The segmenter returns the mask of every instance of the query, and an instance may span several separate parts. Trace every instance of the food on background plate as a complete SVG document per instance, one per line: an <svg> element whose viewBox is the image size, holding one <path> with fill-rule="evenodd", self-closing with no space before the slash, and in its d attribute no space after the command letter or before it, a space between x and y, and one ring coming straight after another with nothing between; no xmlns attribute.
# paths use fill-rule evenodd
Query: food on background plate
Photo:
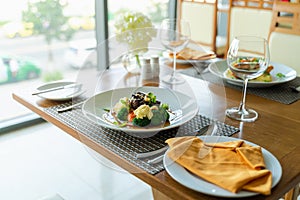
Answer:
<svg viewBox="0 0 300 200"><path fill-rule="evenodd" d="M268 67L263 74L256 78L249 81L267 82L272 82L272 77L270 73L274 68L271 64L269 67L268 65ZM234 79L242 79L238 77L234 75L234 74L229 68L225 71L225 75L229 78Z"/></svg>
<svg viewBox="0 0 300 200"><path fill-rule="evenodd" d="M260 67L259 63L259 59L254 57L249 58L245 57L244 57L237 59L237 60L233 65L234 68L246 70L252 70L259 69Z"/></svg>
<svg viewBox="0 0 300 200"><path fill-rule="evenodd" d="M208 58L214 58L215 56L216 55L212 52L208 51L201 51L194 49L188 48L184 48L184 49L180 51L176 54L176 58L178 59L185 60L204 60ZM169 55L170 58L173 58L173 52L170 52Z"/></svg>
<svg viewBox="0 0 300 200"><path fill-rule="evenodd" d="M169 114L170 110L168 104L162 103L156 99L156 96L152 93L137 92L132 94L130 98L126 97L121 98L114 106L111 110L104 109L114 118L113 124L122 127L153 127L162 127L168 125L170 115ZM108 117L104 116L107 121L111 122L111 120L108 120Z"/></svg>

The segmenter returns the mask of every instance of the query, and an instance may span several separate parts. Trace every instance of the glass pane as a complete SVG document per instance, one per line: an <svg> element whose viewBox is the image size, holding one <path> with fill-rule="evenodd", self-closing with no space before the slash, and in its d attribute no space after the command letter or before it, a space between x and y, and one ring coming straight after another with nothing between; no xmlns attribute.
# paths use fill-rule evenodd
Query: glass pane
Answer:
<svg viewBox="0 0 300 200"><path fill-rule="evenodd" d="M114 35L116 30L115 29L115 23L117 18L121 15L127 12L131 13L138 12L139 12L145 15L149 18L156 28L160 25L162 19L166 18L168 14L168 4L169 0L134 0L118 1L117 3L113 0L109 0L108 3L109 25L109 32L110 36Z"/></svg>
<svg viewBox="0 0 300 200"><path fill-rule="evenodd" d="M138 50L133 54L137 55L136 53L139 51L143 52L145 56L148 52L149 56L151 51L151 41L147 42L148 38L146 37L150 34L151 35L150 31L145 30L145 33L140 33L134 32L134 29L148 28L150 27L158 29L163 19L167 18L168 14L168 10L169 0L132 0L120 1L119 0L117 4L114 0L110 0L108 3L108 25L110 42L109 47L110 52L109 53L110 64L113 63L122 61L123 65L127 65L127 59L125 59L126 55L129 51L133 51ZM139 46L145 46L145 44L148 48L147 53L137 47ZM138 64L140 63L136 57L134 60L137 60ZM161 54L159 51L154 54ZM117 42L112 42L115 38ZM132 71L131 69L127 69L128 71ZM119 45L124 45L122 47Z"/></svg>
<svg viewBox="0 0 300 200"><path fill-rule="evenodd" d="M62 79L75 80L78 68L85 67L93 67L94 63L86 63L86 56L96 47L95 32L95 0L45 0L41 1L37 0L11 0L6 2L6 5L0 7L0 87L1 92L0 95L1 100L0 109L0 121L6 120L12 118L29 113L30 111L13 100L11 96L11 91L22 90L28 90L33 86L38 86L46 82L59 80Z"/></svg>

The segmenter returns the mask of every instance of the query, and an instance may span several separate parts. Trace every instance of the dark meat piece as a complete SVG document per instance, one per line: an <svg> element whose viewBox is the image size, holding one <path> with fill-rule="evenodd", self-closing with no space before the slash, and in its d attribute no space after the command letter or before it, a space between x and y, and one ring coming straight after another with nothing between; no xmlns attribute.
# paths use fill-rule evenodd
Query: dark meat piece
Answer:
<svg viewBox="0 0 300 200"><path fill-rule="evenodd" d="M146 104L145 99L146 94L141 92L137 92L133 94L132 94L131 98L129 100L130 107L134 110L138 108L141 105Z"/></svg>

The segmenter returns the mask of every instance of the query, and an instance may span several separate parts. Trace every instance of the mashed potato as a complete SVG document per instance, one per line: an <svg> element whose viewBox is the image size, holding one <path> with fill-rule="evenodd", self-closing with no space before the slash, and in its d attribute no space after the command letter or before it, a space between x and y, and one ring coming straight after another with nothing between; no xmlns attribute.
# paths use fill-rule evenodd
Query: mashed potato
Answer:
<svg viewBox="0 0 300 200"><path fill-rule="evenodd" d="M136 118L141 119L145 117L148 117L146 118L151 119L153 116L153 114L149 106L150 105L144 105L146 104L139 106L135 111L134 109L134 113L136 117Z"/></svg>

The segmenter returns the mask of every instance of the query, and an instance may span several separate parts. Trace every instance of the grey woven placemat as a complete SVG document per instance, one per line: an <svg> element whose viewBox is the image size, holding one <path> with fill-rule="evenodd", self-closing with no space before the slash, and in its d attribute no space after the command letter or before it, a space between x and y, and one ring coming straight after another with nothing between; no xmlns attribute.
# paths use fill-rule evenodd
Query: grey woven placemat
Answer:
<svg viewBox="0 0 300 200"><path fill-rule="evenodd" d="M252 94L268 99L279 102L285 104L291 104L295 102L300 99L300 93L294 92L290 87L296 86L300 86L300 77L296 77L295 79L289 82L269 87L263 88L248 88L247 91L248 93ZM239 90L242 90L242 88L231 84L226 83L226 86Z"/></svg>
<svg viewBox="0 0 300 200"><path fill-rule="evenodd" d="M300 84L300 77L296 77L294 80L281 84L275 85L270 87L258 88L247 88L247 93L262 97L271 100L281 103L286 104L290 104L295 102L300 99L300 92L298 93L293 91L290 87L293 86L299 86ZM238 86L228 83L225 81L220 81L220 78L212 74L207 70L204 68L208 66L206 65L202 65L204 66L195 66L183 71L180 72L187 75L188 75L206 80L210 82L219 84L220 82L224 84L224 86L232 88L237 90L242 91L242 87Z"/></svg>
<svg viewBox="0 0 300 200"><path fill-rule="evenodd" d="M136 158L137 153L146 152L161 148L165 146L165 140L172 137L180 135L184 135L187 133L191 133L195 130L212 123L212 120L204 116L198 115L188 122L178 128L160 132L153 136L148 138L141 138L130 135L123 132L102 127L96 123L86 118L80 108L69 111L61 113L56 112L58 108L62 108L72 104L72 101L48 108L45 108L45 112L86 136L101 145L130 162L138 167L151 174L155 174L165 169L162 162L155 164L148 164L147 162L151 157L142 159L140 158ZM240 130L237 128L218 121L215 121L218 128L216 135L230 136Z"/></svg>

